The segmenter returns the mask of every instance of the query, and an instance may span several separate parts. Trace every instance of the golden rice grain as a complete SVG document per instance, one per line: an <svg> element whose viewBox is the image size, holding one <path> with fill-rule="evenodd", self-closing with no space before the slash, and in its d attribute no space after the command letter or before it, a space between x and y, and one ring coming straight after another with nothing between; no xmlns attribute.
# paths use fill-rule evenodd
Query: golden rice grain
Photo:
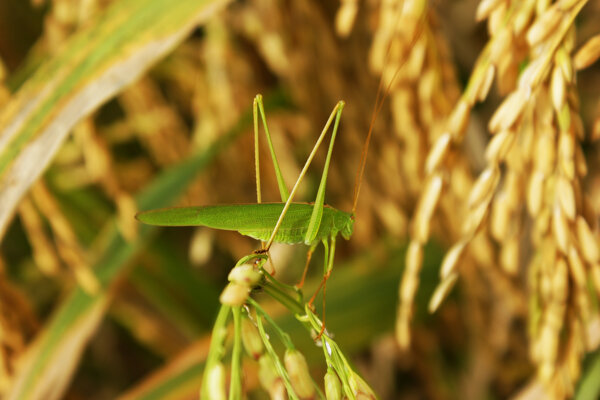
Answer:
<svg viewBox="0 0 600 400"><path fill-rule="evenodd" d="M480 174L469 195L468 204L470 208L477 206L488 197L492 195L498 182L500 173L498 168L494 165L488 167Z"/></svg>
<svg viewBox="0 0 600 400"><path fill-rule="evenodd" d="M552 327L545 325L540 333L539 346L544 351L540 351L540 365L538 368L538 375L542 382L548 382L554 373L558 342L555 331Z"/></svg>
<svg viewBox="0 0 600 400"><path fill-rule="evenodd" d="M558 123L558 127L560 131L565 132L571 130L571 111L569 106L565 104L557 111L556 118Z"/></svg>
<svg viewBox="0 0 600 400"><path fill-rule="evenodd" d="M567 221L561 207L556 203L553 208L552 217L552 226L554 237L558 246L558 247L563 254L567 254L569 245L569 230Z"/></svg>
<svg viewBox="0 0 600 400"><path fill-rule="evenodd" d="M512 237L503 244L500 253L500 264L503 270L508 274L512 276L517 276L519 269L519 241L517 237Z"/></svg>
<svg viewBox="0 0 600 400"><path fill-rule="evenodd" d="M574 103L571 99L572 96L569 96L568 100L569 104L570 116L571 124L572 124L571 128L573 131L575 136L579 141L583 141L585 138L585 130L582 119L578 111L579 106L574 104ZM569 94L573 94L573 91L570 91Z"/></svg>
<svg viewBox="0 0 600 400"><path fill-rule="evenodd" d="M552 294L554 301L563 306L568 297L569 287L568 273L569 273L568 265L566 261L563 257L558 257L555 267L554 275L552 281ZM562 326L563 315L559 315L559 311L564 312L564 309L560 309L554 310L556 314L550 317L557 317L552 321L555 326L558 327Z"/></svg>
<svg viewBox="0 0 600 400"><path fill-rule="evenodd" d="M600 56L600 34L589 39L576 53L573 59L573 63L576 69L579 70L586 68L594 63Z"/></svg>
<svg viewBox="0 0 600 400"><path fill-rule="evenodd" d="M495 133L500 131L509 129L519 117L529 97L528 91L525 89L518 89L509 95L498 108L490 120L488 128L491 133Z"/></svg>
<svg viewBox="0 0 600 400"><path fill-rule="evenodd" d="M413 240L410 244L406 256L406 266L401 284L399 288L399 297L401 300L401 305L409 310L412 308L412 304L419 282L419 273L422 265L423 253L422 246L417 242Z"/></svg>
<svg viewBox="0 0 600 400"><path fill-rule="evenodd" d="M575 177L575 168L574 163L575 147L574 138L568 133L563 132L559 136L558 150L559 158L559 165L563 173L568 179L573 180Z"/></svg>
<svg viewBox="0 0 600 400"><path fill-rule="evenodd" d="M499 94L503 96L511 92L515 87L518 80L519 72L519 67L516 59L516 55L512 53L506 53L504 57L500 59L499 63L497 65L497 86Z"/></svg>
<svg viewBox="0 0 600 400"><path fill-rule="evenodd" d="M587 281L586 276L585 267L577 250L573 245L570 245L568 255L568 263L571 277L572 277L574 282L581 288L585 289L586 281Z"/></svg>
<svg viewBox="0 0 600 400"><path fill-rule="evenodd" d="M450 250L446 254L442 262L440 270L440 276L441 280L448 278L451 274L456 273L457 266L460 259L464 251L468 241L462 240L452 246Z"/></svg>
<svg viewBox="0 0 600 400"><path fill-rule="evenodd" d="M418 273L421 267L423 260L423 249L421 244L413 240L410 243L407 250L406 261L406 268L413 273Z"/></svg>
<svg viewBox="0 0 600 400"><path fill-rule="evenodd" d="M409 348L411 340L410 325L406 322L407 318L403 316L400 311L402 309L400 308L396 319L395 332L395 337L399 347L402 350L406 350Z"/></svg>
<svg viewBox="0 0 600 400"><path fill-rule="evenodd" d="M450 133L446 132L439 137L438 138L429 152L426 160L425 167L426 174L430 175L438 168L443 161L447 154L451 143L451 137Z"/></svg>
<svg viewBox="0 0 600 400"><path fill-rule="evenodd" d="M400 301L403 302L402 307L406 307L407 309L411 309L413 301L415 295L419 284L418 273L420 271L413 271L406 269L402 281L399 287L399 293L398 291Z"/></svg>
<svg viewBox="0 0 600 400"><path fill-rule="evenodd" d="M504 130L494 135L488 144L485 151L485 158L489 164L494 164L504 160L514 141L515 135L512 131L508 130Z"/></svg>
<svg viewBox="0 0 600 400"><path fill-rule="evenodd" d="M429 237L430 224L433 213L435 210L441 194L443 185L441 174L432 175L423 191L413 227L414 231L413 237L421 243L425 243Z"/></svg>
<svg viewBox="0 0 600 400"><path fill-rule="evenodd" d="M587 175L588 171L587 164L585 160L585 157L582 150L580 146L576 146L575 151L575 161L574 159L576 172L578 177L584 177Z"/></svg>
<svg viewBox="0 0 600 400"><path fill-rule="evenodd" d="M554 5L548 9L539 17L535 21L526 34L526 39L530 46L532 47L546 39L550 34L556 30L564 15L563 11Z"/></svg>
<svg viewBox="0 0 600 400"><path fill-rule="evenodd" d="M567 11L574 7L579 3L579 4L582 3L582 0L562 0L557 3L558 7L562 10Z"/></svg>
<svg viewBox="0 0 600 400"><path fill-rule="evenodd" d="M540 213L536 215L534 221L533 242L538 244L542 242L546 235L550 230L552 213L550 207L545 207L541 209Z"/></svg>
<svg viewBox="0 0 600 400"><path fill-rule="evenodd" d="M513 36L512 29L507 26L502 28L499 32L495 33L491 44L489 57L493 64L498 64L499 61L506 57L506 55L511 47L513 47L513 42L512 44Z"/></svg>
<svg viewBox="0 0 600 400"><path fill-rule="evenodd" d="M458 273L454 272L440 282L436 288L429 302L428 309L430 313L434 313L439 307L442 302L453 288L458 278Z"/></svg>
<svg viewBox="0 0 600 400"><path fill-rule="evenodd" d="M350 33L354 24L356 17L358 9L358 0L342 0L336 15L335 22L335 26L337 34L342 37L347 37Z"/></svg>
<svg viewBox="0 0 600 400"><path fill-rule="evenodd" d="M487 68L484 75L483 74L483 79L478 86L476 93L476 99L479 101L483 101L487 97L492 85L496 71L496 67L490 64Z"/></svg>
<svg viewBox="0 0 600 400"><path fill-rule="evenodd" d="M483 0L479 2L476 11L475 18L478 23L489 17L493 10L503 3L504 0Z"/></svg>
<svg viewBox="0 0 600 400"><path fill-rule="evenodd" d="M447 126L449 131L452 133L453 137L457 138L461 136L463 133L469 120L470 108L469 104L463 99L461 98L455 106L453 111L448 120Z"/></svg>
<svg viewBox="0 0 600 400"><path fill-rule="evenodd" d="M550 86L551 97L555 110L561 110L565 103L566 91L565 79L562 71L559 66L555 66L552 72Z"/></svg>
<svg viewBox="0 0 600 400"><path fill-rule="evenodd" d="M194 230L190 243L188 253L188 257L193 266L203 266L208 262L212 254L212 250L214 247L214 231L209 229L198 228Z"/></svg>
<svg viewBox="0 0 600 400"><path fill-rule="evenodd" d="M569 220L574 220L576 215L575 196L572 184L566 179L560 175L556 181L556 186L555 191L557 199L564 213Z"/></svg>
<svg viewBox="0 0 600 400"><path fill-rule="evenodd" d="M577 237L582 254L585 260L590 263L594 264L598 262L600 258L600 252L597 239L595 235L592 232L584 218L581 216L577 216L576 223L576 227Z"/></svg>
<svg viewBox="0 0 600 400"><path fill-rule="evenodd" d="M493 238L500 242L504 241L508 234L509 223L511 222L510 215L511 210L508 197L506 193L503 191L496 196L492 205L490 220L490 232Z"/></svg>
<svg viewBox="0 0 600 400"><path fill-rule="evenodd" d="M482 231L475 235L469 242L469 259L475 262L479 266L483 268L494 268L497 264L496 250L495 245L490 239L486 232Z"/></svg>
<svg viewBox="0 0 600 400"><path fill-rule="evenodd" d="M539 171L548 176L554 171L556 160L556 137L554 127L549 125L544 125L539 127L540 133L537 135L535 145L535 151L533 155L535 170Z"/></svg>
<svg viewBox="0 0 600 400"><path fill-rule="evenodd" d="M527 89L530 90L538 87L543 78L544 78L548 72L548 64L546 59L542 57L535 59L531 61L523 71L519 77L518 82L518 86L523 89Z"/></svg>
<svg viewBox="0 0 600 400"><path fill-rule="evenodd" d="M507 12L507 2L503 2L493 9L493 10L489 16L488 21L487 28L489 36L493 36L494 32L497 32L503 24L505 20Z"/></svg>
<svg viewBox="0 0 600 400"><path fill-rule="evenodd" d="M489 200L480 204L475 208L470 210L466 220L463 225L463 235L466 237L472 237L477 233L489 211Z"/></svg>
<svg viewBox="0 0 600 400"><path fill-rule="evenodd" d="M521 6L517 10L513 20L513 30L516 36L521 36L524 30L528 27L533 16L534 8L537 1L535 0L525 0L521 2Z"/></svg>
<svg viewBox="0 0 600 400"><path fill-rule="evenodd" d="M564 76L565 81L570 82L573 80L573 63L569 54L566 50L564 46L561 46L557 51L555 57L555 63L561 70Z"/></svg>

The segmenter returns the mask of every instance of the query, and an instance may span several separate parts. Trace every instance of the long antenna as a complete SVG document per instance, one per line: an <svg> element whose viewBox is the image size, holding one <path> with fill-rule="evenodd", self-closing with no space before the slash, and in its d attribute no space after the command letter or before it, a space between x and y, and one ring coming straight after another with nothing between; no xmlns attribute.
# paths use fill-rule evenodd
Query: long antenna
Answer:
<svg viewBox="0 0 600 400"><path fill-rule="evenodd" d="M395 71L385 90L382 95L382 90L385 73L382 71L378 86L375 103L373 109L372 118L369 127L368 133L363 146L359 168L356 175L354 188L353 203L351 214L354 215L356 210L359 195L367 159L368 151L372 134L376 120L379 114L395 80L400 70L407 61L407 57L405 57ZM422 21L421 20L408 47L406 48L412 48L421 35L423 27ZM391 42L389 42L383 66L386 66L390 54Z"/></svg>

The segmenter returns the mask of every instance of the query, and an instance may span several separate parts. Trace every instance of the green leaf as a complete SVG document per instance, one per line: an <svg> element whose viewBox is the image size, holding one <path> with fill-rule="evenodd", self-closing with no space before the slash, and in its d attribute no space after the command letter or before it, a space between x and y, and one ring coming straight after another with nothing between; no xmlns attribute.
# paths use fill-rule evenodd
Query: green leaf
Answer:
<svg viewBox="0 0 600 400"><path fill-rule="evenodd" d="M0 238L3 234L16 206L22 196L48 165L68 133L75 124L140 76L151 66L177 45L199 24L204 22L218 9L226 4L228 0L122 0L116 2L86 28L74 35L56 55L41 65L31 78L27 80L0 114L0 212Z"/></svg>

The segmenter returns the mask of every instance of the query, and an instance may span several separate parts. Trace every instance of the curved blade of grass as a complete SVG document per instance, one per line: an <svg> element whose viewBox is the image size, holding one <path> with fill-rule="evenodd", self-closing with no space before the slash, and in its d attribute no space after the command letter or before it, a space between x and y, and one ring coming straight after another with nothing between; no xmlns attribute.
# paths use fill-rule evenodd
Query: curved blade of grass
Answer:
<svg viewBox="0 0 600 400"><path fill-rule="evenodd" d="M94 264L94 270L102 287L99 294L92 297L77 287L65 299L27 352L20 369L16 374L14 384L6 398L17 400L51 400L60 398L69 382L75 367L87 343L97 327L106 310L110 299L110 286L127 271L126 267L131 259L157 228L149 226L141 225L138 238L133 242L127 242L120 234L116 226L116 220L108 224L108 234L99 236L108 238L101 256ZM145 209L164 207L170 205L182 194L193 178L215 158L217 154L247 127L251 125L251 115L248 111L227 135L221 137L211 146L199 155L193 156L163 173L137 197L138 207ZM279 104L284 103L278 98Z"/></svg>
<svg viewBox="0 0 600 400"><path fill-rule="evenodd" d="M2 236L20 198L39 176L51 160L69 131L76 123L139 76L186 37L193 28L208 18L216 10L226 4L229 0L119 0L85 29L74 35L59 53L41 65L32 77L25 82L0 115L0 237Z"/></svg>

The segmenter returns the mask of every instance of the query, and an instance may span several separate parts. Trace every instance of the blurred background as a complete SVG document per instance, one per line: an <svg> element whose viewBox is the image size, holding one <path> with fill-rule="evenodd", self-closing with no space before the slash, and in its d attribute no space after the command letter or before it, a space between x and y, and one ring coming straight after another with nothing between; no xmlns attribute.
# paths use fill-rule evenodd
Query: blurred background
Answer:
<svg viewBox="0 0 600 400"><path fill-rule="evenodd" d="M336 262L327 292L327 327L360 373L382 399L595 398L598 394L600 323L598 308L600 269L597 252L598 160L600 66L586 64L574 55L598 31L599 3L591 1L377 1L214 1L179 7L135 0L1 0L0 5L0 131L4 136L36 93L56 93L39 125L63 119L69 95L97 81L113 65L127 75L126 55L152 42L154 33L178 33L168 52L143 66L143 73L88 112L81 112L44 169L17 204L0 244L0 398L55 399L196 399L219 295L235 262L260 244L236 233L199 228L157 229L138 225L133 216L138 210L175 206L256 202L251 111L254 95L263 93L269 127L286 183L291 187L333 107L341 99L346 103L329 173L325 203L350 212L361 151L373 120L373 134L351 239L337 241ZM548 54L549 72L529 85L533 94L521 114L496 133L489 120L519 87L523 70ZM576 174L546 172L539 208L533 207L532 182L540 164L539 154L559 154L548 163L562 163L559 133L572 132ZM307 357L317 383L325 371L322 354L292 315L257 294ZM307 247L277 245L271 255L279 279L292 285L300 280ZM440 290L440 267L446 251L461 242L458 283ZM261 136L263 201L280 200L265 141ZM550 217L564 177L574 198L573 217L557 228L562 219ZM319 151L296 199L314 201L326 152ZM120 49L107 48L113 63L91 72L81 68L117 35L129 38ZM462 224L477 212L471 189L482 181L488 192L485 209L471 236ZM245 390L249 399L269 398L257 381L255 361L245 360ZM313 258L308 294L322 277L320 248ZM449 296L433 315L426 310L433 292ZM61 95L53 84L58 77L76 82ZM572 127L552 114L553 105L559 111L566 104ZM496 177L494 185L477 176L487 169ZM507 222L509 234L498 235L497 220ZM496 212L510 192L510 212ZM563 71L561 87L552 76L554 69ZM540 125L554 133L548 146ZM141 24L128 32L127 17ZM571 240L562 256L562 237ZM189 9L204 17L191 20ZM3 192L12 190L3 178Z"/></svg>

